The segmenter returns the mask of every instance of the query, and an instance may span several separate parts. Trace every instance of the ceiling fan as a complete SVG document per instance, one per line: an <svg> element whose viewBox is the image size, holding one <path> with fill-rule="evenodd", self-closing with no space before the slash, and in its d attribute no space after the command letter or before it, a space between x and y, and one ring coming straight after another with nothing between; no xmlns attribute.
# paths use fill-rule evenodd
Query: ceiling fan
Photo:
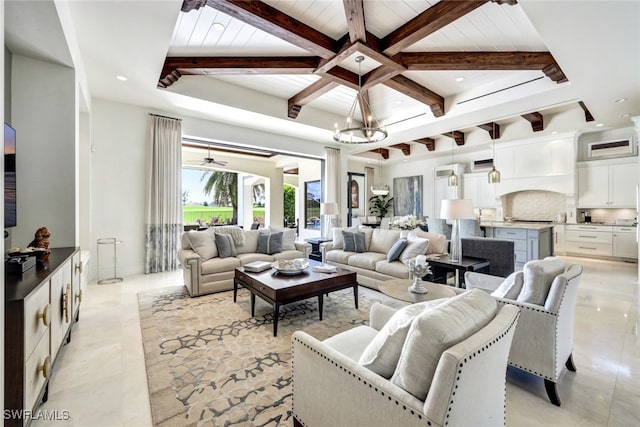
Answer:
<svg viewBox="0 0 640 427"><path fill-rule="evenodd" d="M226 166L227 162L228 161L217 161L213 158L210 155L210 145L208 145L208 152L207 157L204 158L202 163L200 164L203 165L210 164L222 166Z"/></svg>

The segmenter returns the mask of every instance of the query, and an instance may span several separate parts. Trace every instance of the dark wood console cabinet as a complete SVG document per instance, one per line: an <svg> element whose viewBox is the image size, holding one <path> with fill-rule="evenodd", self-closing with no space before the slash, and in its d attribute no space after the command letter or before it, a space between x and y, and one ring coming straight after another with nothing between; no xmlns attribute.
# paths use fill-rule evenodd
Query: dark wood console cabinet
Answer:
<svg viewBox="0 0 640 427"><path fill-rule="evenodd" d="M59 351L64 342L70 342L72 322L77 319L82 290L80 280L82 267L78 248L72 247L50 249L51 253L43 259L42 263L19 276L7 275L5 279L5 324L4 409L14 416L4 420L4 426L27 426L30 422L28 414L37 409L41 402L47 400L49 379Z"/></svg>

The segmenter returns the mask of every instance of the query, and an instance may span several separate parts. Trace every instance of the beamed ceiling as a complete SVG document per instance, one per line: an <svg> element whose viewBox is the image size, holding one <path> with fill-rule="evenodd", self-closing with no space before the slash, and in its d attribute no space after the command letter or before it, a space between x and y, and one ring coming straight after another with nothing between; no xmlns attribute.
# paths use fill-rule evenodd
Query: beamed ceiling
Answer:
<svg viewBox="0 0 640 427"><path fill-rule="evenodd" d="M521 43L532 50L485 49L482 44L518 31L518 22L511 18L510 28L502 34L485 34L477 49L449 41L438 47L438 40L443 37L441 30L489 3L505 8L517 7L517 0L490 0L470 1L448 0L422 2L423 10L410 9L406 1L384 2L353 0L315 2L305 1L187 0L183 0L182 13L196 15L202 8L209 13L200 15L196 21L184 19L177 23L173 44L161 70L158 82L158 88L168 88L182 78L235 76L233 82L243 86L242 77L249 81L259 75L290 77L293 86L304 85L287 99L287 116L295 120L302 110L326 95L345 87L355 92L361 83L363 97L378 97L378 106L387 92L370 93L378 87L384 87L398 93L389 98L407 97L424 106L434 119L446 116L448 109L445 99L452 92L440 93L443 85L429 83L430 75L437 71L436 81L443 73L484 72L478 84L486 85L493 75L501 79L508 73L533 71L558 84L568 81L560 66L549 51L535 49L540 42ZM376 14L382 2L399 11L405 17L391 26ZM535 110L522 115L523 119L531 122L533 131L543 130L543 115ZM225 32L236 32L234 39L224 42L215 39L215 26L223 22ZM246 45L252 44L242 40L246 31L253 31L252 40L260 54L243 55ZM441 135L454 139L457 145L465 145L464 133L455 128ZM355 55L365 56L367 68L360 77L353 64ZM425 135L412 141L424 145L431 151L436 150L433 135ZM208 54L173 55L171 51L187 50L198 42L200 51ZM477 125L493 136L500 134L500 125L495 123ZM360 102L360 120L364 122L371 113L366 102ZM481 19L476 18L469 23L464 23L459 31L474 26L482 34ZM410 145L405 142L390 145L410 155ZM279 54L278 41L287 46L292 54ZM526 27L517 39L531 38L532 30ZM184 32L192 32L180 50L179 41ZM375 111L374 115L384 124L390 119ZM342 27L322 22L332 15L332 21L342 23ZM484 11L484 15L500 11L493 7ZM296 80L295 76L312 76L311 80ZM204 36L194 36L204 28L208 27ZM485 26L489 33L495 24ZM351 102L343 96L342 104ZM447 45L456 48L447 51ZM469 35L462 38L468 43Z"/></svg>

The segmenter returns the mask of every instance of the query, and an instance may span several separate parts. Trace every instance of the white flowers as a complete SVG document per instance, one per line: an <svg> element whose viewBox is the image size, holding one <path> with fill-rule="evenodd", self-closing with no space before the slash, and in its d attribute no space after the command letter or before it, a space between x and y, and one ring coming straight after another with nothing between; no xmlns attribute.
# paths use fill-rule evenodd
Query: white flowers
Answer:
<svg viewBox="0 0 640 427"><path fill-rule="evenodd" d="M407 230L412 230L425 223L414 215L407 215L400 217L396 218L389 224L393 228L397 228Z"/></svg>

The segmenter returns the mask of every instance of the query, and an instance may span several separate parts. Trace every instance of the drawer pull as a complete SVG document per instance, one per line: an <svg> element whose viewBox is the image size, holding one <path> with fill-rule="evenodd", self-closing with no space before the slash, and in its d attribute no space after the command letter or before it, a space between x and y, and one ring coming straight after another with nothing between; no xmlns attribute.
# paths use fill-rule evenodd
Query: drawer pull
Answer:
<svg viewBox="0 0 640 427"><path fill-rule="evenodd" d="M65 323L69 323L70 319L71 299L71 289L70 284L67 284L65 290L63 297L63 307L65 318Z"/></svg>
<svg viewBox="0 0 640 427"><path fill-rule="evenodd" d="M589 247L583 247L581 246L578 248L582 249L593 250L597 250L597 248Z"/></svg>
<svg viewBox="0 0 640 427"><path fill-rule="evenodd" d="M46 380L49 376L50 370L50 357L46 355L45 359L41 365L37 367L37 371L42 373L42 375Z"/></svg>
<svg viewBox="0 0 640 427"><path fill-rule="evenodd" d="M36 319L42 319L42 322L45 327L50 325L49 310L50 306L51 305L47 304L43 307L42 313L37 313L36 317L38 318Z"/></svg>
<svg viewBox="0 0 640 427"><path fill-rule="evenodd" d="M79 304L82 300L82 296L83 292L81 288L78 292L79 293L76 293L75 297Z"/></svg>
<svg viewBox="0 0 640 427"><path fill-rule="evenodd" d="M591 236L579 235L580 238L597 238L597 236Z"/></svg>
<svg viewBox="0 0 640 427"><path fill-rule="evenodd" d="M79 272L81 274L83 269L83 265L81 260L80 262L78 262L75 266L75 270Z"/></svg>

